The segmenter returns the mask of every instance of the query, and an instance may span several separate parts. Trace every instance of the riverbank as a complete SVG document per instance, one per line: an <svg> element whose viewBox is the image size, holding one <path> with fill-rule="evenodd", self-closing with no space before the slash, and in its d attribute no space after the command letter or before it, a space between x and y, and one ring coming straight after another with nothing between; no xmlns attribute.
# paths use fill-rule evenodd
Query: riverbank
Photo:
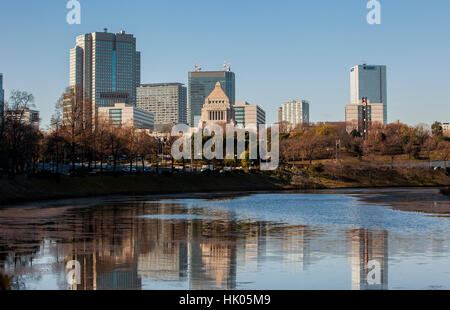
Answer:
<svg viewBox="0 0 450 310"><path fill-rule="evenodd" d="M299 168L281 169L271 172L264 172L257 170L246 172L239 170L221 173L186 174L162 175L158 176L152 175L89 176L81 177L57 176L32 177L18 176L13 179L3 177L0 181L0 205L13 204L23 202L115 195L135 195L216 192L278 191L283 190L316 189L372 188L389 187L442 187L450 185L450 177L442 170L436 170L420 168L396 169L381 167L372 167L364 164L354 165L315 165L309 168Z"/></svg>
<svg viewBox="0 0 450 310"><path fill-rule="evenodd" d="M446 216L450 214L450 197L442 194L436 189L417 189L416 191L402 190L395 191L385 190L376 191L376 195L370 195L370 192L362 192L357 194L362 201L372 204L386 205L391 207L392 209L400 211L431 214L438 215L444 215Z"/></svg>
<svg viewBox="0 0 450 310"><path fill-rule="evenodd" d="M0 180L0 205L13 204L22 202L51 200L71 198L79 198L112 195L132 195L188 193L222 191L252 191L275 190L283 189L285 185L278 182L276 177L260 173L254 174L247 174L243 172L223 175L207 175L203 174L195 175L162 175L158 176L146 175L95 176L78 177L60 176L56 178L30 178L19 176L13 179L4 178Z"/></svg>

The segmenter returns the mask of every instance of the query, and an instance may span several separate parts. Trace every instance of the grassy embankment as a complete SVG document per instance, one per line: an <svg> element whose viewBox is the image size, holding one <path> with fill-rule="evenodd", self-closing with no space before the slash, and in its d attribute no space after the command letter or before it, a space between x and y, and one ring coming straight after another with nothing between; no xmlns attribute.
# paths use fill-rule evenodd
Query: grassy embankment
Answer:
<svg viewBox="0 0 450 310"><path fill-rule="evenodd" d="M236 171L219 174L149 176L145 175L99 176L74 177L62 176L58 178L41 178L33 177L29 178L22 176L11 179L4 177L0 180L0 204L7 204L20 202L110 195L158 194L223 191L271 191L291 189L327 189L350 188L387 187L441 187L450 185L450 176L443 170L436 171L426 168L394 168L375 166L365 162L353 163L349 162L339 165L329 162L324 162L308 168L295 167L291 169L282 169L272 172L251 171L253 172Z"/></svg>

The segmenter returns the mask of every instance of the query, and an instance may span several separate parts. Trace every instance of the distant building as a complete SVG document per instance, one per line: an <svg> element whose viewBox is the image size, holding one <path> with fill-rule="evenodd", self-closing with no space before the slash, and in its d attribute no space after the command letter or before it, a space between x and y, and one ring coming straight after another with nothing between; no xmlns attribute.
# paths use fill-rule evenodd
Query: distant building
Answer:
<svg viewBox="0 0 450 310"><path fill-rule="evenodd" d="M28 108L20 108L22 109L12 110L6 110L4 113L5 117L15 118L13 119L20 120L23 124L27 124L30 125L37 130L39 129L40 123L40 112L36 110L32 110Z"/></svg>
<svg viewBox="0 0 450 310"><path fill-rule="evenodd" d="M239 101L233 106L234 114L234 118L236 125L244 127L251 125L258 125L266 123L266 114L264 110L257 105L251 104L245 101Z"/></svg>
<svg viewBox="0 0 450 310"><path fill-rule="evenodd" d="M450 123L443 123L442 126L443 130L443 134L447 136L450 136Z"/></svg>
<svg viewBox="0 0 450 310"><path fill-rule="evenodd" d="M202 109L206 99L215 88L217 82L219 82L224 92L228 98L232 107L235 102L235 74L231 72L229 66L228 68L224 67L224 71L199 71L202 69L198 68L193 72L189 72L188 79L189 79L188 86L189 94L188 107L187 111L189 124L191 127L195 126L194 122L196 117L200 118Z"/></svg>
<svg viewBox="0 0 450 310"><path fill-rule="evenodd" d="M358 65L351 68L350 79L350 93L351 96L350 105L359 105L361 100L364 98L373 103L379 103L383 104L383 114L382 123L387 125L387 89L386 66L382 65L368 65L364 64L362 65Z"/></svg>
<svg viewBox="0 0 450 310"><path fill-rule="evenodd" d="M384 119L385 105L382 103L372 103L366 98L362 98L358 104L350 104L346 105L346 127L348 132L355 130L364 135L366 134L369 127L371 123L379 122L378 123L384 124Z"/></svg>
<svg viewBox="0 0 450 310"><path fill-rule="evenodd" d="M221 82L217 82L215 88L209 95L205 100L203 107L201 111L201 120L204 124L215 123L220 124L224 124L233 123L233 116L232 107L230 101L228 97L223 90L220 83Z"/></svg>
<svg viewBox="0 0 450 310"><path fill-rule="evenodd" d="M4 105L5 105L4 101L4 97L3 80L3 75L4 74L0 73L0 123L4 122L3 121L4 111Z"/></svg>
<svg viewBox="0 0 450 310"><path fill-rule="evenodd" d="M282 107L279 107L278 109L277 118L277 122L280 123L283 121L282 114L283 116L283 111Z"/></svg>
<svg viewBox="0 0 450 310"><path fill-rule="evenodd" d="M137 107L153 114L154 116L154 121L155 125L178 124L187 124L187 88L180 83L160 83L156 84L144 84L137 88Z"/></svg>
<svg viewBox="0 0 450 310"><path fill-rule="evenodd" d="M136 104L136 89L140 84L140 52L136 51L136 38L130 34L126 34L124 30L117 34L108 33L106 28L104 32L95 32L81 35L76 38L76 43L74 48L70 50L70 86L76 95L78 104L82 104L83 117L85 121L95 120L97 107L110 107L117 103Z"/></svg>
<svg viewBox="0 0 450 310"><path fill-rule="evenodd" d="M309 101L303 100L292 100L294 101L287 102L282 104L281 117L281 121L289 123L292 128L300 124L309 124Z"/></svg>
<svg viewBox="0 0 450 310"><path fill-rule="evenodd" d="M99 117L110 120L117 125L134 126L138 129L153 129L154 123L154 118L153 114L140 109L132 105L129 105L125 103L117 103L112 107L98 107L98 113Z"/></svg>

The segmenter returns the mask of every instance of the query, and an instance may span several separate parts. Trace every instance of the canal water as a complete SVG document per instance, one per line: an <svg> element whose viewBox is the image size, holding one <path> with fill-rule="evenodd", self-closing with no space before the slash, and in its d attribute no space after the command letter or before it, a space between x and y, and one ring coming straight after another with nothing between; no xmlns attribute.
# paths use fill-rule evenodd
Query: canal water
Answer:
<svg viewBox="0 0 450 310"><path fill-rule="evenodd" d="M59 290L146 289L194 289L336 289L340 290L391 289L450 289L450 216L399 211L392 207L397 203L443 205L450 203L448 198L439 195L437 188L384 190L320 191L315 192L234 194L226 193L159 196L115 197L37 203L0 208L0 273L11 277L11 289L55 289Z"/></svg>

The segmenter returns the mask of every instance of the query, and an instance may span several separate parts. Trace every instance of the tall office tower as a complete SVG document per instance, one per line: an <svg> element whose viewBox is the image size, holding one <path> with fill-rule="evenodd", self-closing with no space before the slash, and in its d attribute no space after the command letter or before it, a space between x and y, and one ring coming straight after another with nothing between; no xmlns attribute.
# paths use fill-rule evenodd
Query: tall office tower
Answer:
<svg viewBox="0 0 450 310"><path fill-rule="evenodd" d="M182 83L159 83L157 84L143 84L137 88L137 107L148 112L153 113L155 125L178 124L187 124L187 89Z"/></svg>
<svg viewBox="0 0 450 310"><path fill-rule="evenodd" d="M91 117L95 119L98 107L110 107L117 103L124 103L136 105L136 89L140 84L140 52L136 52L136 38L130 34L126 34L124 30L117 34L108 33L106 28L103 32L95 32L78 36L76 39L76 44L74 48L70 50L70 88L75 91L75 99L83 103L82 111L86 121Z"/></svg>
<svg viewBox="0 0 450 310"><path fill-rule="evenodd" d="M350 78L351 88L351 104L358 105L363 98L367 98L372 104L379 103L383 104L383 123L387 124L387 89L386 66L382 65L369 65L363 64L351 68Z"/></svg>
<svg viewBox="0 0 450 310"><path fill-rule="evenodd" d="M202 109L206 99L215 88L217 82L219 82L223 90L229 99L232 107L235 102L235 74L231 72L229 67L224 69L224 71L201 71L197 67L195 72L189 72L189 85L188 120L190 126L194 126L196 116L200 119Z"/></svg>
<svg viewBox="0 0 450 310"><path fill-rule="evenodd" d="M296 125L305 123L309 123L309 101L303 100L292 100L294 101L287 102L282 104L282 121L290 123L291 127L295 127Z"/></svg>
<svg viewBox="0 0 450 310"><path fill-rule="evenodd" d="M0 73L0 123L4 122L3 121L4 113L4 97L3 80L3 75L4 74Z"/></svg>

